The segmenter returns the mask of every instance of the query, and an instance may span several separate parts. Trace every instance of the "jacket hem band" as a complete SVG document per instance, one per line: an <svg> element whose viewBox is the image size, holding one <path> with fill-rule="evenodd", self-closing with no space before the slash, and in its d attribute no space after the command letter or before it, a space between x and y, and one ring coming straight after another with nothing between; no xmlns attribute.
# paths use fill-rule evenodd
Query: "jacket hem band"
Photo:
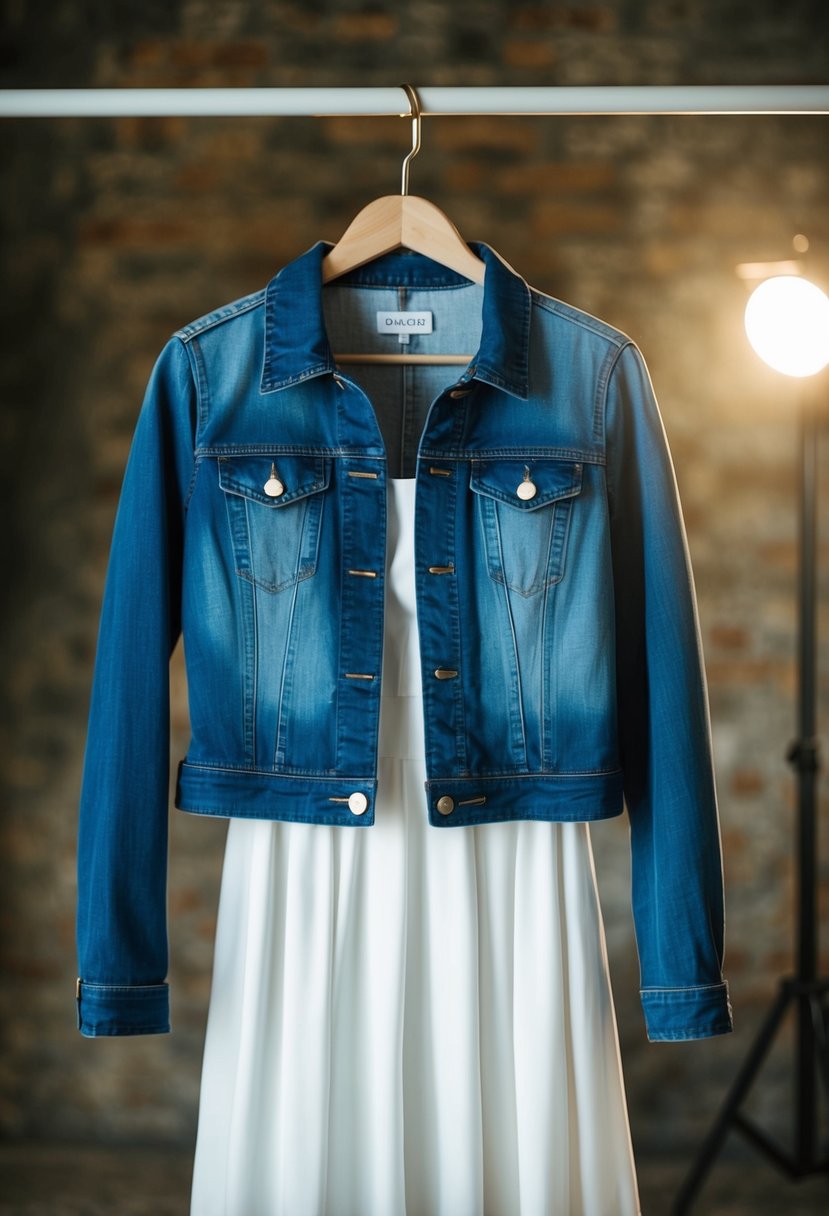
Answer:
<svg viewBox="0 0 829 1216"><path fill-rule="evenodd" d="M179 760L174 803L177 809L199 814L353 826L373 825L378 779L341 776L308 775L227 768ZM431 779L424 782L428 822L437 827L465 826L511 820L584 821L614 817L624 810L622 769L584 774L533 773L476 777ZM355 793L365 796L354 800Z"/></svg>

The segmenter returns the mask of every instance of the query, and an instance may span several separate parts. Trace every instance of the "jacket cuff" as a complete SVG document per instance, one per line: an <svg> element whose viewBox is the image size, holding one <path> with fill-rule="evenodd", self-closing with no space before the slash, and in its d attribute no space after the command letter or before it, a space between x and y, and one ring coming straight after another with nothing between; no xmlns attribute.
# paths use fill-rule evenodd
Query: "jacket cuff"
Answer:
<svg viewBox="0 0 829 1216"><path fill-rule="evenodd" d="M728 1033L733 1030L733 1021L727 981L721 983L688 987L653 987L640 989L640 997L645 1019L648 1041L685 1040L705 1038Z"/></svg>
<svg viewBox="0 0 829 1216"><path fill-rule="evenodd" d="M92 983L78 979L76 984L77 1028L86 1037L113 1036L164 1033L170 1032L169 1008L169 984L165 982L145 985L121 985Z"/></svg>

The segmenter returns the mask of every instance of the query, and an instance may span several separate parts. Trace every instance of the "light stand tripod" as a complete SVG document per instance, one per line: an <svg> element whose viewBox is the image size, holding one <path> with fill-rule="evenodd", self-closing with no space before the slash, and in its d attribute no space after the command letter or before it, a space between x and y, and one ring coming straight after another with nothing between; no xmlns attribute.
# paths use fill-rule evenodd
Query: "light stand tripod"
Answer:
<svg viewBox="0 0 829 1216"><path fill-rule="evenodd" d="M799 638L798 655L799 706L798 735L785 754L797 774L799 797L798 830L798 880L797 973L779 979L779 991L701 1149L695 1163L679 1191L672 1211L679 1216L687 1211L732 1122L793 1180L829 1170L829 1155L820 1158L817 1147L817 1068L829 1099L829 1010L823 1000L829 990L829 977L817 978L816 823L816 786L820 760L815 727L816 678L815 617L816 586L817 412L812 401L800 402L800 450ZM795 1003L797 1020L793 1154L784 1151L739 1109L769 1048L790 1002Z"/></svg>

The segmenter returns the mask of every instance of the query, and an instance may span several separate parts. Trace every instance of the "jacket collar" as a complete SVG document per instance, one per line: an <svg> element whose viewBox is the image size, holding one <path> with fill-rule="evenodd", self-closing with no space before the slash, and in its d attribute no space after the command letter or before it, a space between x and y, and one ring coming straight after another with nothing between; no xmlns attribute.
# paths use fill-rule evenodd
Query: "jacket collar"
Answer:
<svg viewBox="0 0 829 1216"><path fill-rule="evenodd" d="M322 303L322 260L335 243L322 239L276 273L266 287L264 353L260 389L264 394L326 372L337 371L326 331ZM484 261L481 344L463 378L475 377L520 398L528 399L528 356L531 300L529 285L484 241L467 241L468 246ZM379 286L451 286L469 284L467 277L421 254L400 247L338 277L334 282Z"/></svg>

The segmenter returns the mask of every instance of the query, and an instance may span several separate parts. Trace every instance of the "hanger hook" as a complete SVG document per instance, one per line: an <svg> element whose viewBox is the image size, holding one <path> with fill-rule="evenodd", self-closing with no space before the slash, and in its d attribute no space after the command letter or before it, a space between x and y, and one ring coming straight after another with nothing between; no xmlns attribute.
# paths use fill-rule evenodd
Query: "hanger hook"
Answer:
<svg viewBox="0 0 829 1216"><path fill-rule="evenodd" d="M409 163L419 150L421 145L421 104L415 88L407 83L401 86L406 91L410 104L410 110L413 121L412 133L413 147L404 160L402 167L401 194L405 196L408 192Z"/></svg>

